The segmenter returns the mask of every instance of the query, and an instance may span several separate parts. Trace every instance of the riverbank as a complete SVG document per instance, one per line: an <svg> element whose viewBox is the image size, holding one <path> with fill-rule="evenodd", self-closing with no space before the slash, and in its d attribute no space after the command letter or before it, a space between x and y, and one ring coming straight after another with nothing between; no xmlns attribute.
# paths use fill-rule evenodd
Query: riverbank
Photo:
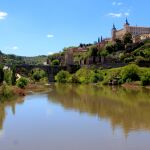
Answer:
<svg viewBox="0 0 150 150"><path fill-rule="evenodd" d="M8 100L20 97L23 97L30 93L39 92L45 92L51 89L46 88L49 86L47 85L37 83L33 84L29 84L24 88L20 88L16 86L7 86L7 89L4 89L8 91L7 92L7 94L5 95L3 94L4 87L2 86L0 86L0 100ZM5 93L6 91L4 91Z"/></svg>
<svg viewBox="0 0 150 150"><path fill-rule="evenodd" d="M138 82L134 82L130 83L126 83L121 85L123 87L127 89L138 90L142 88L144 88L150 90L150 85L144 86L140 86L142 85Z"/></svg>
<svg viewBox="0 0 150 150"><path fill-rule="evenodd" d="M87 84L96 83L104 85L122 85L126 83L128 83L139 82L139 86L149 86L150 84L150 68L142 67L140 67L134 64L130 64L124 67L114 68L109 69L99 68L91 68L83 67L76 72L77 73L71 74L66 71L60 71L55 77L56 82L61 83L72 83Z"/></svg>

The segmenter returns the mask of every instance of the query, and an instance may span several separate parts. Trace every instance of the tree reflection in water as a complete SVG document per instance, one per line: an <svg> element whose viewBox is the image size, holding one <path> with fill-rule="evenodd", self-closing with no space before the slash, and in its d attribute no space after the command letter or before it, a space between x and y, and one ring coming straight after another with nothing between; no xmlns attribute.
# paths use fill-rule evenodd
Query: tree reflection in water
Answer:
<svg viewBox="0 0 150 150"><path fill-rule="evenodd" d="M106 119L111 122L112 130L119 126L124 130L125 135L128 135L131 131L135 131L140 130L150 131L150 91L145 89L141 89L137 91L121 88L123 87L107 87L109 86L98 87L90 85L59 84L55 84L51 86L52 91L48 92L48 97L50 102L57 103L61 104L65 109L70 110L74 110L81 113L87 113L88 115L97 116L101 119ZM23 104L23 98L18 99L5 102L0 102L0 130L2 130L4 121L6 117L6 107L10 107L15 116L15 110L16 104Z"/></svg>
<svg viewBox="0 0 150 150"><path fill-rule="evenodd" d="M4 129L3 128L3 124L6 117L6 108L10 107L12 111L12 112L15 116L15 110L16 104L23 104L24 100L23 102L24 97L20 97L18 98L9 100L2 102L0 102L0 130Z"/></svg>
<svg viewBox="0 0 150 150"><path fill-rule="evenodd" d="M67 85L57 84L53 86L53 90L49 94L49 100L60 104L66 109L70 109L75 110L81 113L84 112L88 113L90 115L97 116L101 119L108 119L111 123L112 129L115 129L117 126L121 127L124 131L125 135L128 135L129 132L133 130L135 131L140 130L146 130L150 131L150 118L149 120L150 114L150 91L145 89L140 89L136 91L134 90L127 89L120 87L112 87L104 86L99 88L95 86L89 85Z"/></svg>

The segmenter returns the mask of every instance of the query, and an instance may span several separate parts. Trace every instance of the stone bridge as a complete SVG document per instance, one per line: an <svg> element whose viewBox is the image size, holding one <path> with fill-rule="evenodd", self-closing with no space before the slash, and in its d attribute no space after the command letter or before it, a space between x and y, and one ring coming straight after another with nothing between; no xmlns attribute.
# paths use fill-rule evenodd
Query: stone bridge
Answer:
<svg viewBox="0 0 150 150"><path fill-rule="evenodd" d="M38 69L36 68L43 70L47 73L49 81L50 82L54 82L54 78L57 73L62 70L65 70L71 73L72 73L76 72L79 68L79 66L72 65L68 66L70 65L66 66L57 66L41 65L27 65L23 64L25 65L17 65L16 68L16 72L19 73L19 72L22 68L27 70L28 73L32 71L34 69Z"/></svg>

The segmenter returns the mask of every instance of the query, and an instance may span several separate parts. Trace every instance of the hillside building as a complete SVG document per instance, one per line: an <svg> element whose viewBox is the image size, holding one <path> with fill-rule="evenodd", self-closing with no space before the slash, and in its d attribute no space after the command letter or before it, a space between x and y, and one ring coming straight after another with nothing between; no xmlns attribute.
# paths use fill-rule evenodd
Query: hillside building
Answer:
<svg viewBox="0 0 150 150"><path fill-rule="evenodd" d="M112 41L114 41L116 39L122 39L125 34L128 33L128 32L132 34L133 38L133 39L137 37L138 35L142 41L144 39L150 38L150 27L146 27L130 26L130 25L127 19L126 20L126 21L124 25L124 28L120 30L117 30L114 24L113 23L112 34Z"/></svg>

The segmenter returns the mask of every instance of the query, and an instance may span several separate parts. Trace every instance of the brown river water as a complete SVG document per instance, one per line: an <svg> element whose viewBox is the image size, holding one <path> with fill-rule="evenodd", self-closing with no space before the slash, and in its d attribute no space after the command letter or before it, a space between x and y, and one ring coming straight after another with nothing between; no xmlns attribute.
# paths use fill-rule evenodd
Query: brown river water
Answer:
<svg viewBox="0 0 150 150"><path fill-rule="evenodd" d="M120 87L98 87L90 85L63 85L55 84L47 88L46 92L36 93L29 94L23 98L0 103L0 150L150 150L150 90L143 89L135 90L131 90Z"/></svg>

